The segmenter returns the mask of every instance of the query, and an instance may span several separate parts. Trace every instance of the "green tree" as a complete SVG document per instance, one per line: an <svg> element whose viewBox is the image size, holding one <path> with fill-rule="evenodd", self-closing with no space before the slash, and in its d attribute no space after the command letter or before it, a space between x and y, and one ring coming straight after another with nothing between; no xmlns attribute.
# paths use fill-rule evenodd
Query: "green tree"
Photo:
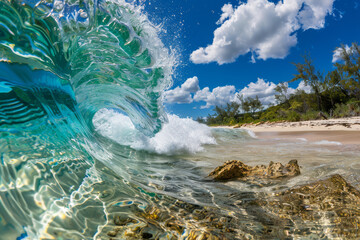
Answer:
<svg viewBox="0 0 360 240"><path fill-rule="evenodd" d="M360 48L357 43L353 43L351 47L348 49L342 44L341 55L342 62L335 63L335 67L337 68L337 74L342 77L338 80L342 86L347 92L347 94L352 96L359 100L360 100Z"/></svg>
<svg viewBox="0 0 360 240"><path fill-rule="evenodd" d="M237 94L237 98L239 99L240 103L240 110L241 108L244 113L248 113L250 111L250 107L248 101L245 100L243 95L241 94Z"/></svg>
<svg viewBox="0 0 360 240"><path fill-rule="evenodd" d="M207 120L207 124L222 124L230 125L235 124L237 120L239 117L239 111L238 113L239 108L239 104L235 102L230 102L232 103L228 103L224 106L217 106L212 110L216 113L213 115L208 115Z"/></svg>
<svg viewBox="0 0 360 240"><path fill-rule="evenodd" d="M263 106L260 100L259 99L257 95L255 98L251 98L249 97L248 99L250 107L250 111L253 117L254 117L255 113L259 111L263 110Z"/></svg>
<svg viewBox="0 0 360 240"><path fill-rule="evenodd" d="M342 101L347 98L348 98L348 91L347 91L343 81L343 77L339 71L337 70L333 70L328 73L325 77L324 84L324 89L326 93L328 93L330 100L331 105L331 109L334 109L335 105L338 101Z"/></svg>
<svg viewBox="0 0 360 240"><path fill-rule="evenodd" d="M291 82L299 80L304 80L305 84L311 87L316 97L317 102L318 110L322 111L321 87L322 89L323 75L318 71L316 71L314 64L313 66L313 62L310 58L308 54L303 56L304 59L304 63L293 63L296 67L296 69L298 73L294 75L294 77L291 81Z"/></svg>
<svg viewBox="0 0 360 240"><path fill-rule="evenodd" d="M247 97L245 100L243 95L238 94L237 96L240 102L240 107L243 111L245 113L251 113L251 114L254 119L254 116L257 111L261 111L263 108L263 106L257 95L255 98Z"/></svg>
<svg viewBox="0 0 360 240"><path fill-rule="evenodd" d="M283 82L281 82L276 86L275 91L279 94L275 94L275 98L278 103L279 104L284 103L288 103L288 88L288 84Z"/></svg>

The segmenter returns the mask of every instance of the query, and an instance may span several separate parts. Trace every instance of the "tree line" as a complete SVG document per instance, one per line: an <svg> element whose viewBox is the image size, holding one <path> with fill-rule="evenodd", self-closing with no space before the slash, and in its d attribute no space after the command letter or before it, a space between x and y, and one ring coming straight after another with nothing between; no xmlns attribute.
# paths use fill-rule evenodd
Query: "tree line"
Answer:
<svg viewBox="0 0 360 240"><path fill-rule="evenodd" d="M288 83L279 83L275 89L276 92L275 97L277 104L273 106L268 106L265 110L258 96L254 98L249 97L245 98L242 94L237 93L237 102L228 103L224 106L216 106L214 109L214 114L209 114L205 119L199 118L196 120L212 125L232 125L242 123L273 121L292 121L309 120L321 118L334 118L356 116L360 116L360 48L357 43L353 43L350 48L341 47L340 61L334 63L334 67L331 71L324 73L316 69L312 60L308 54L304 56L302 63L293 63L296 69L296 73L289 82L303 81L305 85L311 87L311 92L307 93L303 90L296 90L295 93L289 94L289 90Z"/></svg>

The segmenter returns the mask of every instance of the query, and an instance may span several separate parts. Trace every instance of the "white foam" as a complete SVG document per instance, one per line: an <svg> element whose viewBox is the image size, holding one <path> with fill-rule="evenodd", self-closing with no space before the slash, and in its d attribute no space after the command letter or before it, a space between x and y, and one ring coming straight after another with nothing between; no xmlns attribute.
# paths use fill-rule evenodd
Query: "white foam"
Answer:
<svg viewBox="0 0 360 240"><path fill-rule="evenodd" d="M334 141L333 141L321 140L323 141L316 142L313 144L320 145L338 145L338 146L342 145L342 143Z"/></svg>
<svg viewBox="0 0 360 240"><path fill-rule="evenodd" d="M254 138L258 138L254 132L250 130L246 129L246 131L250 137Z"/></svg>
<svg viewBox="0 0 360 240"><path fill-rule="evenodd" d="M137 130L136 130L129 117L126 116L113 110L103 109L95 114L93 121L95 128L100 134L117 142L122 145L125 145L137 150L144 150L161 154L171 155L185 153L195 153L203 150L203 145L208 144L216 144L216 141L211 132L211 128L205 125L188 118L181 118L175 115L168 115L169 122L163 126L162 130L153 137L149 138Z"/></svg>

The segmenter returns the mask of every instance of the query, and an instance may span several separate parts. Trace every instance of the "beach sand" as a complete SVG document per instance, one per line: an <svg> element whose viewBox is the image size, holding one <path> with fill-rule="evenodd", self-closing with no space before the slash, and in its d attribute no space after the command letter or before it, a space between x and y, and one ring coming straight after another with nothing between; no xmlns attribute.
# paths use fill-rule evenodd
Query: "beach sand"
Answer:
<svg viewBox="0 0 360 240"><path fill-rule="evenodd" d="M360 144L360 117L353 117L351 118L347 118L323 120L318 120L295 122L280 122L274 123L252 124L248 124L241 126L241 128L253 131L257 137L271 139L271 138L284 139L305 139L312 142L321 141L338 142L342 144Z"/></svg>

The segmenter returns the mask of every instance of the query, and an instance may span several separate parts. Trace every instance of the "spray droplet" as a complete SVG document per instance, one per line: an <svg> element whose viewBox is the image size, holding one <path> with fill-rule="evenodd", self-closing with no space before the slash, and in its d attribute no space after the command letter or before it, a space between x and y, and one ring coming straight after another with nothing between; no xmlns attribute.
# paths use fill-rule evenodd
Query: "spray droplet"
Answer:
<svg viewBox="0 0 360 240"><path fill-rule="evenodd" d="M55 1L54 4L54 10L57 11L61 11L64 7L64 3L61 1Z"/></svg>
<svg viewBox="0 0 360 240"><path fill-rule="evenodd" d="M89 17L88 16L88 14L82 10L80 12L80 17L85 18Z"/></svg>

